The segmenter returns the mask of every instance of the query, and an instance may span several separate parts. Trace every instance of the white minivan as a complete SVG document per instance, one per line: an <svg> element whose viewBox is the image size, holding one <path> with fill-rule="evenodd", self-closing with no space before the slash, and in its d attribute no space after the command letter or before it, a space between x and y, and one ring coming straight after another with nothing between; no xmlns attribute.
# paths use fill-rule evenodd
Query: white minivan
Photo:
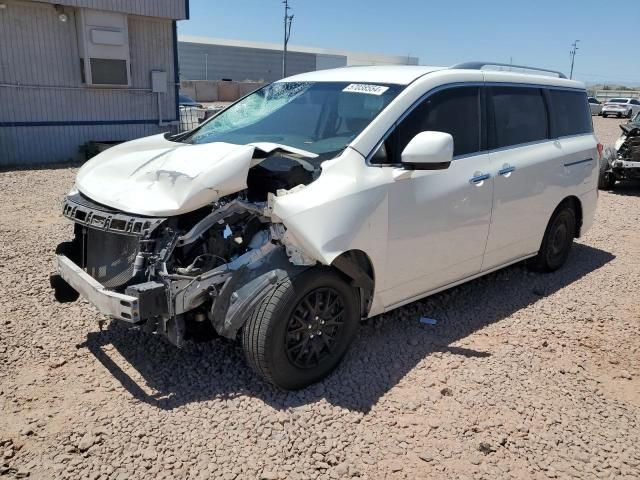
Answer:
<svg viewBox="0 0 640 480"><path fill-rule="evenodd" d="M94 157L79 170L75 185L64 201L63 214L75 224L75 237L57 247L57 273L50 278L58 301L75 301L81 294L103 314L162 335L179 347L190 337L210 333L240 340L250 366L264 379L284 389L299 389L323 378L336 367L356 334L360 319L374 316L520 261L528 260L532 268L550 272L564 265L574 240L592 225L597 199L598 162L602 148L595 139L584 85L544 71L524 73L491 70L481 63L467 63L448 68L413 66L352 67L301 74L272 83L242 99L193 130L177 135L158 135L121 144Z"/></svg>

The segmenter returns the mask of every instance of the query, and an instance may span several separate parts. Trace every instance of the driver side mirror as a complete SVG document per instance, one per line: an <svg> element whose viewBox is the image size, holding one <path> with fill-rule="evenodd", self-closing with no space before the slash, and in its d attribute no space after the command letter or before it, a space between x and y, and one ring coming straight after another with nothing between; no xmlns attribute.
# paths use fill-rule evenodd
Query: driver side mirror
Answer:
<svg viewBox="0 0 640 480"><path fill-rule="evenodd" d="M453 158L454 144L453 138L450 134L436 131L425 131L417 134L406 146L401 155L401 159L404 166L409 169L424 170L436 170L448 168Z"/></svg>

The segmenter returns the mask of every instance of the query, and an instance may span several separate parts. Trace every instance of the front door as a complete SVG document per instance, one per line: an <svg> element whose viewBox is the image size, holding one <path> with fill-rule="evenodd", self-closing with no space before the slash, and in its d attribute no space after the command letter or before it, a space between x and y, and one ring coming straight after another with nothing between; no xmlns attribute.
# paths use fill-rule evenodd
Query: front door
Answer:
<svg viewBox="0 0 640 480"><path fill-rule="evenodd" d="M391 169L392 182L388 186L388 248L386 272L381 294L384 304L389 307L480 272L489 226L492 203L493 178L489 174L489 159L484 147L481 125L482 112L479 86L451 87L432 94L413 110L396 128L373 158L372 163L394 164L382 168ZM449 133L454 137L454 159L448 168L441 170L405 170L399 164L402 150L415 135L423 131L439 131Z"/></svg>

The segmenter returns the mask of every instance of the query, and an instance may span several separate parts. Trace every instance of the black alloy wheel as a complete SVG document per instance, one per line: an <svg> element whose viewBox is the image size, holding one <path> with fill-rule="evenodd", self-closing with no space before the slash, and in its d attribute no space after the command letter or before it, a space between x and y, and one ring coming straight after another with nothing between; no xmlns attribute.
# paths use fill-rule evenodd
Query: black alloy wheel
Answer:
<svg viewBox="0 0 640 480"><path fill-rule="evenodd" d="M326 358L331 356L337 344L337 338L341 333L344 323L345 306L338 292L331 288L322 287L311 291L302 299L294 309L288 321L285 340L286 352L290 362L297 367L303 369L314 368Z"/></svg>

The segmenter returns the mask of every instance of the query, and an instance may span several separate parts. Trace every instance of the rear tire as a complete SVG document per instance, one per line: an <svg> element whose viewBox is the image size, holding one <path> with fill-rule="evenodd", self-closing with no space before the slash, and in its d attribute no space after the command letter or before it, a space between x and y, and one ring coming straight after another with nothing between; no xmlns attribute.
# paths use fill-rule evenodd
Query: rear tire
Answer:
<svg viewBox="0 0 640 480"><path fill-rule="evenodd" d="M279 284L255 309L242 330L242 346L248 363L263 379L282 389L291 390L301 389L326 377L340 362L356 334L359 325L360 315L358 294L337 272L325 267L310 269Z"/></svg>
<svg viewBox="0 0 640 480"><path fill-rule="evenodd" d="M601 115L603 118L607 118L607 114L601 113Z"/></svg>
<svg viewBox="0 0 640 480"><path fill-rule="evenodd" d="M546 272L552 272L563 266L570 252L576 233L577 222L575 209L571 202L566 202L562 203L556 210L552 216L546 229L539 252L529 263L530 268L537 271Z"/></svg>
<svg viewBox="0 0 640 480"><path fill-rule="evenodd" d="M627 113L627 118L630 118L628 119L632 118L633 114L633 111L631 110L630 109Z"/></svg>

